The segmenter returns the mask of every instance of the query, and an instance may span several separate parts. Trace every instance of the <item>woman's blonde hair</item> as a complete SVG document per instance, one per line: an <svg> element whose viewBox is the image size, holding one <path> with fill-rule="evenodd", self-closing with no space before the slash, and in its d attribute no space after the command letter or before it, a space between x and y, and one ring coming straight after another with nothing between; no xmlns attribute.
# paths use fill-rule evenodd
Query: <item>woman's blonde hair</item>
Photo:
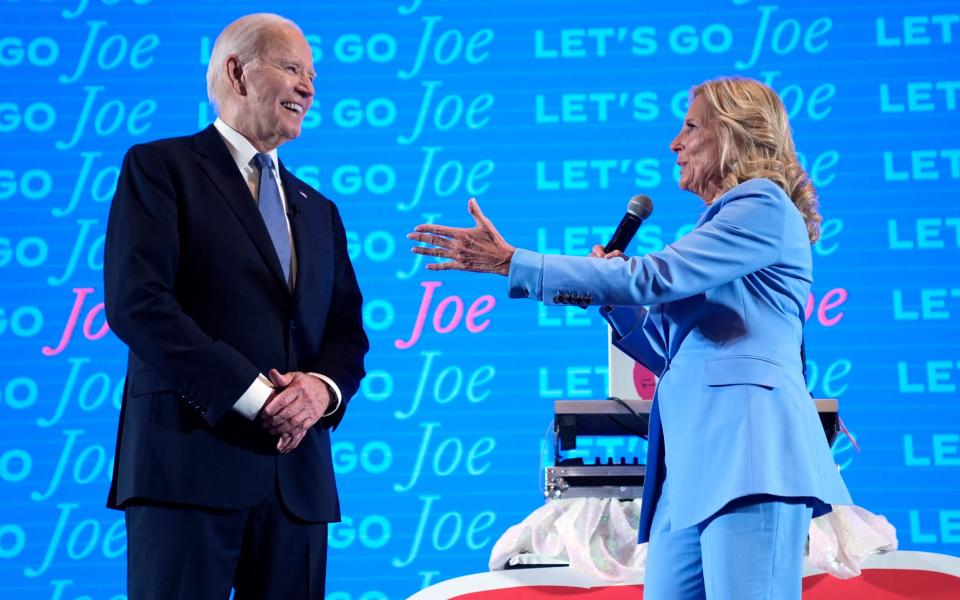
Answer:
<svg viewBox="0 0 960 600"><path fill-rule="evenodd" d="M778 94L765 84L752 79L740 77L725 77L707 81L693 88L691 98L702 97L706 104L709 116L717 134L720 154L721 193L726 191L745 181L755 178L766 178L774 182L786 192L803 216L811 244L819 239L822 218L818 211L818 195L806 172L798 162L786 110Z"/></svg>

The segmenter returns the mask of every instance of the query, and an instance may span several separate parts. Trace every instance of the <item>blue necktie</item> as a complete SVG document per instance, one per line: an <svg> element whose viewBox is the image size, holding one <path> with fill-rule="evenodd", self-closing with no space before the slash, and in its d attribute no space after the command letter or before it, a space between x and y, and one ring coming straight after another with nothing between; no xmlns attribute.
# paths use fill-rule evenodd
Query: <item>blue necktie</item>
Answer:
<svg viewBox="0 0 960 600"><path fill-rule="evenodd" d="M285 279L290 286L291 250L286 218L279 192L278 183L273 172L273 162L269 154L259 153L254 156L254 161L260 169L260 175L258 205L260 213L267 228L281 265Z"/></svg>

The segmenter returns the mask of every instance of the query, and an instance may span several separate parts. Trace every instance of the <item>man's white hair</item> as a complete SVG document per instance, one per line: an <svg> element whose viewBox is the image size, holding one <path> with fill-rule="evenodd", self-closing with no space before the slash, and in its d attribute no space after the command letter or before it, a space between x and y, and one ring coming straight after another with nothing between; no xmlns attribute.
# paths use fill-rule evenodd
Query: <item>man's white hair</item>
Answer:
<svg viewBox="0 0 960 600"><path fill-rule="evenodd" d="M299 27L292 21L279 15L268 13L257 13L244 16L231 23L220 33L215 42L209 62L206 77L208 98L219 115L230 89L230 84L224 63L230 55L236 55L241 65L247 64L262 54L269 42L271 34L284 25L302 33Z"/></svg>

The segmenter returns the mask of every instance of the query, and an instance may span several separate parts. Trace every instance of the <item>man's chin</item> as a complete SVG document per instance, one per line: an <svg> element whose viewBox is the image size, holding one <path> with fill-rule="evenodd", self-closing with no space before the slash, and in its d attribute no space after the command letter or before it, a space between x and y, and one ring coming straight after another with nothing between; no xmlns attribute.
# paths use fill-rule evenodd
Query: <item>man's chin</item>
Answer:
<svg viewBox="0 0 960 600"><path fill-rule="evenodd" d="M288 140L291 140L299 137L302 131L302 127L300 123L289 128L284 132Z"/></svg>
<svg viewBox="0 0 960 600"><path fill-rule="evenodd" d="M301 127L290 127L278 132L278 136L280 140L280 144L282 144L293 140L300 136L301 132Z"/></svg>

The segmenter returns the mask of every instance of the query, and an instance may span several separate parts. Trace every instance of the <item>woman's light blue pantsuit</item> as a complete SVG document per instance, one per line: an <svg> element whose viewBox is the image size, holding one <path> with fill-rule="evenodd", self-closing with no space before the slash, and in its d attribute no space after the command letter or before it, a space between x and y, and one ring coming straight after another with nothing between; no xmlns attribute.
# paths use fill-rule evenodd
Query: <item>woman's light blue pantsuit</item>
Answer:
<svg viewBox="0 0 960 600"><path fill-rule="evenodd" d="M815 406L805 387L800 354L805 305L812 283L812 255L803 217L785 193L768 179L752 179L737 186L708 205L693 231L658 251L624 261L539 254L517 249L509 273L509 296L536 298L548 304L604 305L602 312L614 331L614 344L660 376L651 415L647 475L640 521L640 543L650 540L648 578L652 594L670 591L672 565L692 565L674 574L688 576L702 565L707 598L789 597L774 591L750 596L732 562L750 563L747 547L755 549L753 559L769 566L772 580L792 580L790 587L799 589L799 565L793 557L802 550L806 534L802 515L827 513L830 504L853 503L833 461ZM696 553L702 560L682 563L673 553L683 546ZM749 503L758 496L776 497L771 507ZM672 540L690 536L697 531L697 545ZM776 524L774 538L766 542L771 523ZM738 590L731 596L721 590Z"/></svg>

